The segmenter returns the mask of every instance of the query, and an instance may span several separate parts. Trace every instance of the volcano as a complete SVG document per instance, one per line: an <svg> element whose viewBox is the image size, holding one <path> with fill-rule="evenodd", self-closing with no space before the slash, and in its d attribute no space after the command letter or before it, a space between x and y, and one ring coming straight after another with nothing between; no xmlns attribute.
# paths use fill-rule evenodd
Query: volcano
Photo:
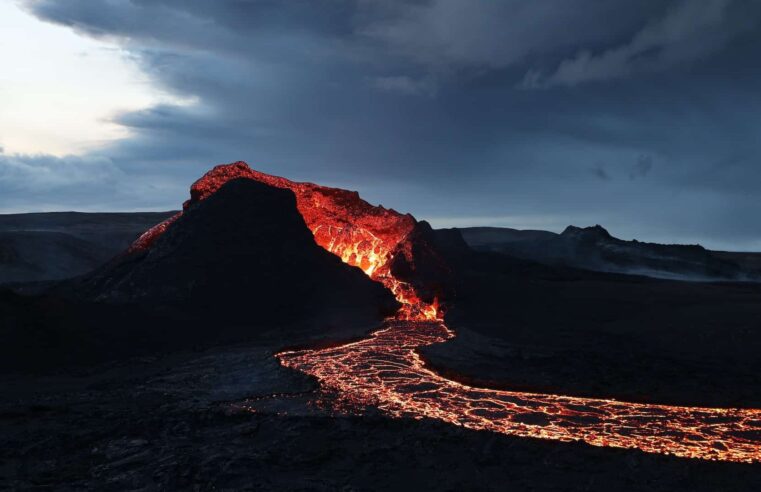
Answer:
<svg viewBox="0 0 761 492"><path fill-rule="evenodd" d="M342 338L359 336L401 308L391 292L363 272L317 244L297 206L297 197L290 189L232 175L214 184L214 192L201 192L197 182L183 212L149 230L150 242L145 242L145 235L126 251L91 273L56 285L38 297L17 296L8 291L0 299L5 344L0 364L4 368L43 370L59 365L99 363L145 353L168 353L192 347L202 348L224 343L269 339L281 344L305 343L315 337ZM416 225L411 217L395 214L412 228ZM358 206L374 209L354 195Z"/></svg>
<svg viewBox="0 0 761 492"><path fill-rule="evenodd" d="M134 242L127 253L133 255L152 250L155 244L173 225L196 206L216 194L219 189L232 180L244 179L291 192L295 195L297 208L318 245L339 257L347 264L358 267L368 276L386 286L402 304L401 316L407 319L436 319L440 306L450 300L453 294L449 268L434 246L432 230L426 222L417 222L413 216L380 206L374 206L361 199L357 192L292 181L253 170L245 162L239 161L234 163L216 166L193 184L190 190L191 198L183 204L183 211L150 229Z"/></svg>
<svg viewBox="0 0 761 492"><path fill-rule="evenodd" d="M393 312L396 306L392 296L381 285L370 281L359 269L351 267L316 244L297 209L294 195L291 191L248 179L236 178L222 183L214 193L190 202L183 213L170 219L170 224L159 234L153 236L150 246L136 248L80 281L77 292L95 302L147 304L175 306L205 315L212 313L216 319L246 320L251 317L251 306L267 307L256 315L282 324L317 316L323 311L348 313L379 307L383 313Z"/></svg>

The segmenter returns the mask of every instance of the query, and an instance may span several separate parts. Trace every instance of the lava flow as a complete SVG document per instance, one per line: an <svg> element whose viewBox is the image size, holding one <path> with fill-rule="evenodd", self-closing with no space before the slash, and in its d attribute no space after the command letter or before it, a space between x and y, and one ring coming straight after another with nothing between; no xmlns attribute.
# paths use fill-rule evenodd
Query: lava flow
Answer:
<svg viewBox="0 0 761 492"><path fill-rule="evenodd" d="M743 462L761 462L761 410L684 407L476 388L447 379L426 368L418 349L453 338L455 333L445 326L437 301L425 302L412 284L394 277L390 264L397 254L411 250L406 243L416 223L412 217L366 203L355 193L323 187L308 183L297 183L251 170L244 162L216 167L192 186L190 204L211 194L229 179L245 177L292 190L296 196L298 208L319 244L382 283L393 291L402 306L397 315L366 339L332 348L282 352L276 355L283 365L316 377L324 389L338 391L346 401L355 402L358 408L370 403L391 417L433 418L471 429L493 431L509 435L567 441L582 441L592 445L636 449L682 457ZM134 248L146 248L169 224L161 224L139 239Z"/></svg>
<svg viewBox="0 0 761 492"><path fill-rule="evenodd" d="M252 179L275 187L289 189L295 193L298 209L319 245L340 257L344 262L362 269L368 276L382 283L393 292L402 305L398 315L406 319L437 319L436 303L422 303L410 283L396 279L391 273L390 260L416 224L415 218L408 214L404 215L381 206L373 206L359 198L358 193L306 183L299 183L253 170L244 161L230 164L217 166L191 185L191 198L182 205L184 209L210 196L229 180L243 178ZM183 213L179 213L147 231L132 244L130 251L145 250Z"/></svg>

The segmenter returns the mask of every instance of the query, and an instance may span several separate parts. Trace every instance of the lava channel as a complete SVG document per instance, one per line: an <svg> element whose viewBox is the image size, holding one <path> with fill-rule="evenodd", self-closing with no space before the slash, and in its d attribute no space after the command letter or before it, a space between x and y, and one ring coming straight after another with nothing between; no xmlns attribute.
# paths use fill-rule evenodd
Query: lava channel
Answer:
<svg viewBox="0 0 761 492"><path fill-rule="evenodd" d="M666 454L680 457L752 463L761 461L761 409L704 408L622 402L613 400L497 390L473 387L446 378L427 368L419 353L420 348L454 338L454 332L445 325L437 302L424 302L411 284L395 278L388 266L416 223L413 217L363 202L356 193L305 183L296 183L252 170L243 162L215 167L192 186L190 203L205 198L230 179L244 177L291 190L296 194L297 207L320 245L391 289L402 306L396 316L367 338L332 348L281 352L276 355L281 364L315 377L324 390L340 392L343 402L353 402L359 409L371 403L388 416L395 418L433 418L470 429L492 431L508 435L565 441L582 441L595 446L638 449L644 452ZM139 239L134 248L146 248L169 224L160 224Z"/></svg>

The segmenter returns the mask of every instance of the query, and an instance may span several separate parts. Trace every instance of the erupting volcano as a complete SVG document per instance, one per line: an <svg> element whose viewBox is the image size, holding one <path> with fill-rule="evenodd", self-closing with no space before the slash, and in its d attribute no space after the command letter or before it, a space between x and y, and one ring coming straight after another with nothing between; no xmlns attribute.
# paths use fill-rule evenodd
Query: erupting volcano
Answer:
<svg viewBox="0 0 761 492"><path fill-rule="evenodd" d="M282 364L314 376L325 390L336 391L359 407L370 403L391 417L433 418L472 429L487 430L511 435L567 441L583 441L591 445L639 449L643 451L694 458L743 462L761 461L761 410L687 407L620 402L613 400L494 390L469 386L448 379L427 368L418 352L421 347L442 342L454 336L454 332L445 326L439 302L443 290L419 268L416 251L428 251L433 259L437 254L414 233L419 223L411 216L364 202L357 193L306 183L297 183L251 170L243 161L216 167L192 185L190 200L183 205L185 209L208 197L228 181L237 178L247 178L295 193L298 208L318 244L389 288L403 307L379 330L366 339L332 348L281 352L277 356ZM132 251L150 248L154 240L176 220L177 215L148 231L133 244Z"/></svg>
<svg viewBox="0 0 761 492"><path fill-rule="evenodd" d="M373 279L382 283L393 292L402 305L398 316L404 319L437 319L438 300L434 298L429 302L424 302L409 283L392 275L392 259L402 257L411 262L408 237L415 227L417 221L409 214L404 215L381 206L373 206L361 199L357 192L320 186L310 183L296 183L283 178L269 175L253 170L244 161L217 166L191 186L191 198L182 205L184 209L207 198L230 180L238 178L248 178L275 187L291 190L295 194L298 209L319 245L339 257L346 263L360 268ZM147 231L132 245L131 250L147 249L163 231L180 216L181 212Z"/></svg>

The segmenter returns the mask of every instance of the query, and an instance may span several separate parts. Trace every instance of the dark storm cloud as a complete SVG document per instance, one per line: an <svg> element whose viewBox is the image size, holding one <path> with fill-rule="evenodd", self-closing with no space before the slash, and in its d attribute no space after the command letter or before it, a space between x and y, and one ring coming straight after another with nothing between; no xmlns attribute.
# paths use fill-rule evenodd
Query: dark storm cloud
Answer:
<svg viewBox="0 0 761 492"><path fill-rule="evenodd" d="M653 166L653 157L649 155L640 155L637 159L629 174L630 179L642 178L648 175L651 170Z"/></svg>
<svg viewBox="0 0 761 492"><path fill-rule="evenodd" d="M597 165L591 168L591 170L592 174L598 178L603 181L609 181L611 178L607 171L600 165Z"/></svg>
<svg viewBox="0 0 761 492"><path fill-rule="evenodd" d="M761 126L761 70L758 65L760 3L749 0L664 1L567 0L482 2L451 0L380 2L337 0L316 1L44 0L28 4L38 18L70 27L84 35L107 38L123 46L158 86L196 101L189 106L162 106L118 116L117 122L131 129L134 135L95 155L68 162L61 169L101 163L105 174L77 185L93 203L113 206L114 193L127 206L176 206L184 197L185 187L211 164L242 159L267 172L354 188L373 200L446 224L471 222L560 229L568 224L603 223L622 236L673 241L700 241L725 247L761 244L761 205L747 199L747 191L761 189L758 130ZM48 197L57 189L60 204L82 205L49 171L26 171L11 187L28 179L49 182ZM11 172L30 157L2 157L0 172Z"/></svg>
<svg viewBox="0 0 761 492"><path fill-rule="evenodd" d="M663 16L652 18L626 42L594 53L587 49L580 50L572 57L563 60L552 74L546 77L535 71L529 71L524 79L524 86L533 88L551 85L573 85L590 81L615 79L641 71L656 71L695 60L717 51L742 31L756 27L759 6L757 2L724 0L683 0L670 6Z"/></svg>

